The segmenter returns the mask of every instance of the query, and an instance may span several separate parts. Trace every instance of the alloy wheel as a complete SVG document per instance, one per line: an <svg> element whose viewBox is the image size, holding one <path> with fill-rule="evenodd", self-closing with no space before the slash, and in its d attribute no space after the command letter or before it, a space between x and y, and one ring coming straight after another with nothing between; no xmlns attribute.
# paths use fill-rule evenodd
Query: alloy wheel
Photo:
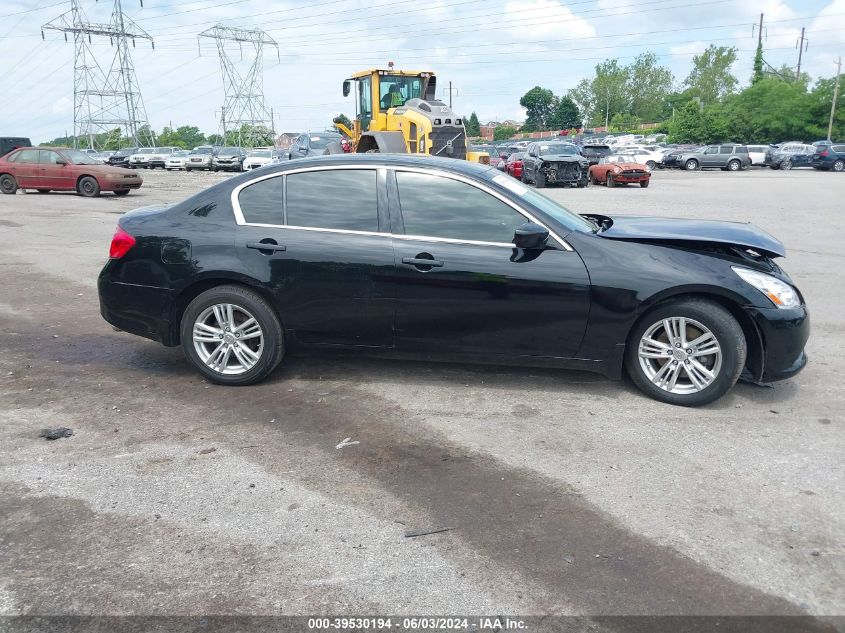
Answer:
<svg viewBox="0 0 845 633"><path fill-rule="evenodd" d="M195 351L203 363L215 372L226 375L240 375L250 371L261 358L264 346L264 333L256 318L248 311L239 305L228 303L213 304L201 312L194 322L192 330Z"/></svg>
<svg viewBox="0 0 845 633"><path fill-rule="evenodd" d="M655 386L670 393L683 395L701 392L712 384L718 376L722 366L722 349L714 334L703 324L693 319L682 317L669 317L656 322L645 331L638 344L638 358L640 367L645 375Z"/></svg>
<svg viewBox="0 0 845 633"><path fill-rule="evenodd" d="M842 172L845 168L845 161L839 160L838 160L834 162L833 166L833 170L837 172Z"/></svg>

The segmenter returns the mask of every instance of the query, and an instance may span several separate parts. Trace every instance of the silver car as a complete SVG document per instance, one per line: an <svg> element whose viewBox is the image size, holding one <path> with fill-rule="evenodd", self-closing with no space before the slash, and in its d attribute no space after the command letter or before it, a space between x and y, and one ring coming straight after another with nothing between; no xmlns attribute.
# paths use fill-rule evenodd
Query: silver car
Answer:
<svg viewBox="0 0 845 633"><path fill-rule="evenodd" d="M165 162L165 169L170 170L179 170L185 168L185 164L190 152L186 150L179 150L170 155Z"/></svg>
<svg viewBox="0 0 845 633"><path fill-rule="evenodd" d="M218 148L208 145L202 145L194 148L186 159L185 166L185 170L189 172L195 170L211 170L213 166L213 160L217 152Z"/></svg>

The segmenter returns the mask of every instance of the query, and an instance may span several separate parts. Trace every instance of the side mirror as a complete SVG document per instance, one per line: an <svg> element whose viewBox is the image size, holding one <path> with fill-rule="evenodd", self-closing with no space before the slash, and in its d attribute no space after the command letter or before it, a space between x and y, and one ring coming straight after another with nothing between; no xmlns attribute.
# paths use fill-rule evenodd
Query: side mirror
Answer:
<svg viewBox="0 0 845 633"><path fill-rule="evenodd" d="M343 83L343 96L346 97L350 94L351 88L351 81L346 79Z"/></svg>
<svg viewBox="0 0 845 633"><path fill-rule="evenodd" d="M542 226L531 222L521 225L516 229L513 241L514 245L518 248L529 250L532 249L539 249L544 247L549 237L549 230Z"/></svg>

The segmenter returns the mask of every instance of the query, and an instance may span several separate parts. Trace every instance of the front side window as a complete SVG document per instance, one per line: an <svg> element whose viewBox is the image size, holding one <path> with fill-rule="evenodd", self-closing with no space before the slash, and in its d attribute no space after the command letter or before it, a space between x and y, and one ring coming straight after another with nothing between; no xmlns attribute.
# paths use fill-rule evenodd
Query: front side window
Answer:
<svg viewBox="0 0 845 633"><path fill-rule="evenodd" d="M702 152L706 155L718 154L718 147L708 147Z"/></svg>
<svg viewBox="0 0 845 633"><path fill-rule="evenodd" d="M328 170L298 173L287 176L286 224L290 226L359 231L378 232L377 188L376 171L371 169L350 169L348 170Z"/></svg>
<svg viewBox="0 0 845 633"><path fill-rule="evenodd" d="M42 164L47 164L54 165L58 163L62 159L57 152L49 150L40 150L40 157L39 162Z"/></svg>
<svg viewBox="0 0 845 633"><path fill-rule="evenodd" d="M97 160L85 153L74 149L66 149L68 150L63 150L66 158L71 164L80 165L95 165L100 163Z"/></svg>
<svg viewBox="0 0 845 633"><path fill-rule="evenodd" d="M441 176L411 172L397 171L396 176L402 213L406 234L469 241L512 243L516 228L527 222L527 218L495 197L469 184Z"/></svg>
<svg viewBox="0 0 845 633"><path fill-rule="evenodd" d="M277 176L255 182L241 190L238 197L239 204L245 221L249 223L280 225L284 224L283 205L283 176Z"/></svg>

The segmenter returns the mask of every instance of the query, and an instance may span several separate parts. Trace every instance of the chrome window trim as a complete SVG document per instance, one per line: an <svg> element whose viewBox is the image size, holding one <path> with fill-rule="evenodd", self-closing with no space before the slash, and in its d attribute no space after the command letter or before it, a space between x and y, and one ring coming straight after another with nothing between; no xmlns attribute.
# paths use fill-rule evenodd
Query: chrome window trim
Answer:
<svg viewBox="0 0 845 633"><path fill-rule="evenodd" d="M491 246L515 248L514 243L489 242L432 236L399 234L388 232L376 232L314 227L305 227L282 224L251 223L246 221L239 203L239 195L242 190L251 185L268 179L306 172L345 169L384 171L391 168L395 171L407 171L426 174L453 179L475 187L494 197L509 206L528 220L546 228L554 239L567 251L573 251L572 247L544 224L538 220L528 211L520 207L498 192L482 183L462 175L435 168L406 166L362 165L325 165L297 168L262 175L240 184L232 191L230 199L236 222L239 226L252 226L344 234L379 236L390 236L394 239ZM284 213L284 200L281 206Z"/></svg>

